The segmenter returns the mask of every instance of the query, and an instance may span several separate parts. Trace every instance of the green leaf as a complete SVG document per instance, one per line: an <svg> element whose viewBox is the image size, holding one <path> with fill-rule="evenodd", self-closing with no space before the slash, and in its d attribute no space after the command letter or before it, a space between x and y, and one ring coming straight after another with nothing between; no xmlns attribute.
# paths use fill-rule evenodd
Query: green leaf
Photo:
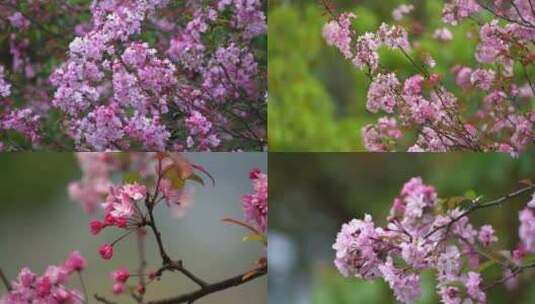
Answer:
<svg viewBox="0 0 535 304"><path fill-rule="evenodd" d="M204 180L198 175L194 173L188 178L188 179L192 181L196 182L202 185L203 186L205 186Z"/></svg>
<svg viewBox="0 0 535 304"><path fill-rule="evenodd" d="M174 188L174 189L179 190L183 188L185 183L185 179L182 178L180 172L179 172L176 170L167 170L164 175L172 184Z"/></svg>
<svg viewBox="0 0 535 304"><path fill-rule="evenodd" d="M448 208L449 209L453 209L460 205L464 202L467 201L467 198L463 196L455 196L457 197L452 197L448 199L447 198L446 204Z"/></svg>
<svg viewBox="0 0 535 304"><path fill-rule="evenodd" d="M498 263L497 262L493 260L490 260L483 263L478 267L478 272L482 273L483 272L486 270L487 270L494 265Z"/></svg>
<svg viewBox="0 0 535 304"><path fill-rule="evenodd" d="M464 195L466 199L473 201L476 200L477 196L476 192L472 190L468 190Z"/></svg>
<svg viewBox="0 0 535 304"><path fill-rule="evenodd" d="M140 174L136 172L127 172L123 177L123 183L128 184L136 183L140 182L141 178Z"/></svg>
<svg viewBox="0 0 535 304"><path fill-rule="evenodd" d="M256 241L263 242L263 243L267 241L265 235L261 234L258 234L254 233L246 236L242 239L244 242L247 241Z"/></svg>

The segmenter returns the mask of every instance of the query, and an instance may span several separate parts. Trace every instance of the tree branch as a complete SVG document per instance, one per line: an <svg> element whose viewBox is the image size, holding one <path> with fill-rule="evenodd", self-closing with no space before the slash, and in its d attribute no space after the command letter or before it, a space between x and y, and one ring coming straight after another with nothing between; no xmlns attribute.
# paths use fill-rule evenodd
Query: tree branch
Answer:
<svg viewBox="0 0 535 304"><path fill-rule="evenodd" d="M487 208L493 207L501 204L507 201L512 198L519 196L527 192L535 190L535 185L531 185L523 188L494 200L484 203L475 203L459 215L457 217L453 218L446 224L438 226L425 235L424 238L427 238L443 228L447 228L449 230L451 226L462 218L472 213L477 210Z"/></svg>
<svg viewBox="0 0 535 304"><path fill-rule="evenodd" d="M509 280L517 276L523 272L531 268L535 268L535 263L531 263L533 264L528 264L516 267L517 268L512 269L512 273L509 275L483 288L484 291L494 287L499 284L504 283Z"/></svg>
<svg viewBox="0 0 535 304"><path fill-rule="evenodd" d="M99 294L95 294L94 297L98 303L99 302L106 304L116 304L115 302L108 300L107 299L103 297L98 295Z"/></svg>
<svg viewBox="0 0 535 304"><path fill-rule="evenodd" d="M12 289L11 283L9 281L4 273L0 267L0 278L8 291L11 291Z"/></svg>
<svg viewBox="0 0 535 304"><path fill-rule="evenodd" d="M242 274L236 276L222 281L207 285L204 287L194 292L170 298L148 302L147 304L169 304L188 303L192 303L197 300L201 298L216 292L224 290L229 288L238 286L262 276L267 274L267 266L263 266L257 269L253 272L249 272Z"/></svg>

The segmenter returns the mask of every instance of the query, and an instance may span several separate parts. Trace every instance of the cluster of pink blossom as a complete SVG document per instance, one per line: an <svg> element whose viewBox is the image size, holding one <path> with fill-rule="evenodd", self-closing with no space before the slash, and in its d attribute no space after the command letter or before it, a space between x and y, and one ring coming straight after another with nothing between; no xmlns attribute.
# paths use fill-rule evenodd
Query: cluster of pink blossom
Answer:
<svg viewBox="0 0 535 304"><path fill-rule="evenodd" d="M137 203L145 198L147 194L146 186L135 183L110 188L106 201L102 204L105 215L102 221L95 220L91 221L90 226L91 233L95 235L99 233L103 228L114 226L121 229L136 229L144 226L144 218ZM113 246L116 242L109 244L104 244L99 248L99 252L102 258L108 260L112 258L113 254Z"/></svg>
<svg viewBox="0 0 535 304"><path fill-rule="evenodd" d="M113 248L123 237L148 225L150 221L142 210L146 209L147 200L154 201L151 208L161 201L165 201L166 205L171 208L173 214L179 217L183 215L185 210L191 203L191 191L184 184L186 180L192 176L194 169L205 172L203 168L188 161L179 154L159 153L101 153L76 153L83 175L79 181L71 182L68 188L70 197L81 204L86 212L93 214L100 210L104 213L101 220L94 219L89 224L91 233L97 236L103 229L113 227L125 231L123 235L111 243L105 243L98 249L102 258L107 260L113 258ZM120 176L130 172L136 172L136 181L120 183L114 182L115 176ZM156 195L148 188L153 186L157 188ZM178 176L169 172L180 171ZM178 178L183 182L177 182ZM137 182L143 179L143 183Z"/></svg>
<svg viewBox="0 0 535 304"><path fill-rule="evenodd" d="M392 16L394 20L398 21L402 20L404 16L410 13L415 9L414 5L410 4L402 4L400 5L392 11Z"/></svg>
<svg viewBox="0 0 535 304"><path fill-rule="evenodd" d="M402 27L392 26L382 23L377 33L366 33L357 37L357 33L351 29L351 19L356 18L356 15L351 13L343 13L335 20L331 21L325 25L323 32L324 37L328 44L336 46L342 53L346 59L351 60L354 65L360 69L366 68L372 72L378 71L379 63L379 58L378 51L379 47L384 46L391 48L409 49L408 34Z"/></svg>
<svg viewBox="0 0 535 304"><path fill-rule="evenodd" d="M265 233L267 228L268 216L268 179L267 175L261 172L260 169L255 169L250 172L250 180L253 182L254 192L243 196L242 199L244 213L247 221L254 225L260 232Z"/></svg>
<svg viewBox="0 0 535 304"><path fill-rule="evenodd" d="M111 178L111 174L118 169L120 164L115 154L111 153L77 153L78 164L82 172L82 176L81 180L70 183L68 187L69 195L71 199L80 203L85 211L89 213L94 213L102 202L108 190L112 185Z"/></svg>
<svg viewBox="0 0 535 304"><path fill-rule="evenodd" d="M0 96L2 97L6 97L10 95L11 94L10 89L11 89L11 85L6 81L5 76L5 70L4 66L0 65Z"/></svg>
<svg viewBox="0 0 535 304"><path fill-rule="evenodd" d="M130 276L130 274L127 268L126 267L122 267L111 273L111 276L114 282L112 290L113 290L114 294L120 294L124 292L126 288L125 284L128 280Z"/></svg>
<svg viewBox="0 0 535 304"><path fill-rule="evenodd" d="M483 99L475 110L471 110L446 87L442 80L446 76L432 72L436 65L433 57L427 56L422 64L412 57L407 33L402 26L382 24L376 33L365 33L360 35L352 27L351 20L357 16L351 13L334 14L332 8L326 8L332 19L325 26L323 32L326 42L337 47L346 58L359 68L364 70L372 80L368 90L367 109L373 113L382 111L390 115L379 119L377 123L365 126L362 131L366 148L371 151L395 151L402 148L411 151L454 151L459 150L508 152L515 155L525 150L534 140L535 111L529 103L535 96L535 89L527 71L515 71L514 62L528 65L533 62L532 45L535 38L535 16L528 0L516 0L508 4L503 1L496 1L488 7L474 0L451 0L444 6L443 21L454 26L468 17L483 11L491 11L496 19L481 25L479 43L475 52L475 59L482 65L476 68L457 66L451 69L457 84L464 93L483 94ZM377 50L381 46L396 49L420 72L401 81L396 73L381 65ZM384 121L398 121L403 134L392 136L387 132L378 131L384 129ZM445 27L434 30L434 38L444 43L453 39L452 33ZM404 133L416 132L416 141L412 146L404 147ZM405 5L394 9L394 19L398 20L410 9ZM416 43L415 55L426 51L420 44ZM522 83L515 83L515 78L524 78ZM516 72L526 77L514 77Z"/></svg>
<svg viewBox="0 0 535 304"><path fill-rule="evenodd" d="M23 16L20 12L16 12L9 16L8 19L13 27L23 30L28 28L30 25L31 24L29 20Z"/></svg>
<svg viewBox="0 0 535 304"><path fill-rule="evenodd" d="M420 178L412 178L403 187L399 196L395 198L385 227L376 227L370 215L365 215L364 220L354 219L342 226L333 248L336 252L335 265L343 276L353 276L367 280L382 278L389 284L399 302L412 304L421 294L420 273L425 270L432 270L436 273L438 293L445 304L462 303L486 303L486 296L483 291L481 274L477 270L484 259L490 256L482 253L498 240L495 232L491 225L484 225L478 230L470 223L467 211L458 207L442 212L437 213L440 202L434 187L424 184ZM535 253L535 198L520 214L520 245L511 253L505 253L504 257L513 257L504 270L504 281L508 280L511 269L522 266L519 256L528 252ZM460 257L465 256L465 260Z"/></svg>
<svg viewBox="0 0 535 304"><path fill-rule="evenodd" d="M2 102L3 106L2 113L0 113L0 131L5 131L12 130L21 134L26 138L34 145L39 144L41 137L38 132L40 116L33 113L32 109L28 108L13 108L10 101L7 100ZM4 66L0 65L0 98L2 97L7 98L11 93L11 84L6 81ZM0 141L0 151L4 150L5 142Z"/></svg>
<svg viewBox="0 0 535 304"><path fill-rule="evenodd" d="M521 248L527 252L535 253L535 194L534 192L531 201L527 205L519 214L520 225L519 230L519 235L521 242Z"/></svg>
<svg viewBox="0 0 535 304"><path fill-rule="evenodd" d="M86 4L55 4L51 7L32 2L31 9L15 1L0 4L0 9L8 11L8 33L13 75L10 80L16 79L16 94L12 96L14 101L27 100L24 107L42 118L32 130L45 140L31 143L36 147L40 144L59 146L75 144L76 150L150 150L154 151L175 150L258 150L266 147L266 70L258 64L258 44L252 40L267 33L267 24L263 3L259 0L214 0L201 3L186 1L179 7L167 0L108 0L91 2L89 21L82 17ZM70 37L51 30L44 22L54 22L54 10L68 10L72 13L67 23L74 23L72 30L77 35L68 46L67 58L55 54L65 52L64 45ZM48 75L49 68L34 59L51 56L42 54L42 49L36 49L34 36L52 40L51 48L58 48L52 57L57 57L52 63L53 72ZM11 91L2 67L0 74L0 97L7 97ZM63 118L50 127L49 115L57 115L54 108L62 112ZM199 132L199 119L212 127L208 132ZM25 149L15 143L6 142L5 147L12 150ZM47 134L44 126L62 134ZM181 15L179 22L171 21L175 14ZM28 35L29 31L39 31L41 35ZM56 66L58 59L64 62ZM31 140L26 131L23 135Z"/></svg>
<svg viewBox="0 0 535 304"><path fill-rule="evenodd" d="M402 136L402 133L398 126L395 118L382 117L378 120L377 124L372 125L368 125L362 129L362 135L365 141L366 147L371 151L376 151L378 152L383 151L390 150L390 147L394 145L396 140Z"/></svg>
<svg viewBox="0 0 535 304"><path fill-rule="evenodd" d="M0 303L5 304L38 303L54 303L77 304L86 303L82 294L77 290L68 288L66 285L70 280L73 273L79 273L85 269L87 265L86 259L77 251L73 251L63 265L57 266L54 265L48 266L44 273L40 276L34 273L28 268L22 268L18 275L17 279L12 285L12 290L6 295L0 299Z"/></svg>

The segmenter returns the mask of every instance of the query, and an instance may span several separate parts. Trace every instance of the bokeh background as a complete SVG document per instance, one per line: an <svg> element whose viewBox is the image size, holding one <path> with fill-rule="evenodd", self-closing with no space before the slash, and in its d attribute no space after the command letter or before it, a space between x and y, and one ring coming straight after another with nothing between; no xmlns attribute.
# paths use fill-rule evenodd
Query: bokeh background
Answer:
<svg viewBox="0 0 535 304"><path fill-rule="evenodd" d="M20 268L27 266L37 273L42 273L47 265L62 264L71 251L77 248L88 259L89 265L83 276L90 294L98 293L112 298L110 272L120 266L125 266L136 270L138 263L135 236L119 243L112 261L103 261L98 254L98 246L117 237L117 231L105 231L96 237L89 234L88 227L89 218L78 204L69 200L66 188L68 182L80 178L81 173L78 168L76 160L72 153L0 153L0 266L9 278L14 279ZM173 218L163 204L157 211L157 216L164 241L172 258L181 258L189 269L209 282L218 281L246 271L252 267L260 257L266 254L265 249L259 243L241 241L247 233L238 226L222 223L221 219L227 217L243 219L240 199L242 195L252 191L252 186L248 179L249 170L256 167L266 170L267 156L263 153L188 153L186 158L205 167L217 181L213 188L208 182L206 187L194 185L194 203L183 218ZM267 280L264 276L236 288L228 289L196 301L201 304L250 303L267 303ZM150 285L147 294L147 299L161 298L195 290L196 286L179 274L167 273L160 282ZM161 265L154 239L149 237L146 244L148 267L154 269ZM121 303L128 303L132 300L125 296L116 299ZM79 288L75 276L71 286ZM0 289L0 297L5 291L3 285Z"/></svg>
<svg viewBox="0 0 535 304"><path fill-rule="evenodd" d="M367 113L365 106L369 82L364 73L352 66L335 47L328 46L322 36L323 26L328 20L317 0L269 0L269 39L268 44L269 66L269 143L271 151L364 151L361 136L361 128L365 125L376 121L381 114ZM468 110L477 105L482 96L475 94L467 96L453 87L454 79L448 69L456 65L477 66L474 55L478 32L475 22L466 22L456 27L448 26L455 38L447 43L440 43L432 38L433 30L446 25L440 20L444 0L330 0L336 7L338 12L349 11L356 13L358 18L352 23L359 33L375 31L382 22L393 23L392 10L402 3L412 3L416 9L400 23L407 28L412 46L417 50L410 55L422 59L429 53L436 61L437 65L433 71L443 75L445 84L457 97L461 95ZM381 62L398 73L399 80L418 73L398 51L380 50ZM535 74L535 67L529 71ZM491 15L481 17L487 19Z"/></svg>
<svg viewBox="0 0 535 304"><path fill-rule="evenodd" d="M269 153L270 190L269 271L269 304L348 304L363 303L372 304L395 303L392 293L386 284L381 280L370 282L342 277L333 265L334 253L331 247L342 224L353 218L363 218L365 213L372 215L377 224L383 226L394 198L398 195L403 184L411 177L420 176L427 183L435 186L440 197L444 198L464 195L469 189L482 196L484 200L490 200L522 187L518 182L527 178L535 179L535 155L526 154L516 160L505 154L477 154L473 153L421 154L395 153L391 154L353 153ZM474 214L470 221L477 227L490 222L497 231L500 248L512 248L517 244L518 212L524 206L531 196L525 196L511 201L504 207L483 210ZM490 303L535 303L535 292L534 287L535 272L530 272L515 291L507 291L502 287L493 288L488 295ZM431 273L424 273L423 286L424 294L418 304L438 303ZM484 276L499 276L501 270L497 267L486 272Z"/></svg>

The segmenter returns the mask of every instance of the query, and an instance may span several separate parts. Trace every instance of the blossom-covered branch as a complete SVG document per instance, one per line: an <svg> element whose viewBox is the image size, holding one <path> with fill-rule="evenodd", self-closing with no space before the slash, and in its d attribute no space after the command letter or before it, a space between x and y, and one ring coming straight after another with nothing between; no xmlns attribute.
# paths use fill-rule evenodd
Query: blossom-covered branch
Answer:
<svg viewBox="0 0 535 304"><path fill-rule="evenodd" d="M486 303L486 290L498 284L505 283L510 285L520 274L534 267L533 259L535 252L535 185L531 184L494 200L480 203L481 198L472 196L447 199L439 199L434 187L424 184L421 178L412 178L403 187L399 196L395 198L385 227L376 227L370 215L366 215L364 220L354 219L343 225L333 246L336 251L335 265L344 276L353 276L367 280L382 278L388 283L398 301L411 304L421 296L420 273L426 270L432 270L436 275L438 292L442 303L448 304L459 303ZM530 193L531 199L519 214L520 226L518 231L520 242L512 251L493 249L498 239L492 226L487 224L475 229L467 216L476 211L501 205L512 199ZM497 279L484 273L489 263L503 267L503 278ZM483 287L484 276L490 283Z"/></svg>
<svg viewBox="0 0 535 304"><path fill-rule="evenodd" d="M99 150L204 151L263 150L266 145L266 98L265 37L267 26L264 12L266 4L260 0L212 0L208 1L128 0L87 1L76 4L47 3L10 0L0 5L0 28L9 33L9 51L13 57L11 69L0 61L0 97L4 101L0 114L0 149L13 150L52 148L56 149ZM53 47L53 52L41 45Z"/></svg>
<svg viewBox="0 0 535 304"><path fill-rule="evenodd" d="M136 303L191 303L200 298L247 282L267 274L267 258L263 257L245 273L215 282L208 282L186 267L182 260L173 258L166 248L164 236L159 227L155 209L164 205L171 209L176 216L182 216L191 200L187 184L191 182L205 183L204 175L215 184L213 177L202 166L189 162L182 154L160 152L156 153L82 153L78 155L83 174L82 179L69 185L69 193L74 200L80 202L87 212L94 214L101 209L104 213L102 220L95 219L90 222L90 232L94 235L100 234L103 229L113 230L120 233L113 241L105 243L97 250L104 261L114 258L114 248L127 237L136 236L139 255L137 274L138 279L133 286L129 286L135 276L125 267L121 267L110 273L113 281L112 292L117 295L128 294ZM26 269L22 270L12 290L0 300L1 304L17 304L35 301L56 301L75 304L88 302L87 290L80 273L88 266L85 259L75 250L63 266L49 267L42 277L38 277ZM265 235L267 220L267 176L257 169L253 169L250 175L254 188L254 192L243 196L244 222L237 222L254 227L256 234L245 238L247 240L258 240L267 248L267 239ZM197 285L199 290L166 299L149 301L145 300L145 294L150 285L162 279L164 272L179 272ZM158 265L150 270L145 255L144 239L149 236L154 237L160 258ZM65 285L73 273L78 273L83 293L73 289L66 289ZM95 293L94 299L103 303L116 303ZM122 182L116 183L117 177L122 177Z"/></svg>
<svg viewBox="0 0 535 304"><path fill-rule="evenodd" d="M331 20L324 26L323 34L327 43L338 48L345 58L357 68L364 71L371 81L367 97L367 110L372 113L385 112L387 116L379 118L376 124L367 125L362 130L365 147L371 151L387 151L406 150L414 152L427 151L501 151L515 155L523 151L535 141L533 126L535 118L532 102L535 95L535 88L529 73L533 73L535 30L535 14L530 0L497 1L451 0L444 5L442 20L448 25L455 26L466 20L477 20L476 15L486 19L484 12L491 12L494 18L486 22L476 22L479 29L479 43L475 51L475 58L480 66L474 68L463 66L448 67L453 75L444 75L434 71L437 63L419 43L410 44L409 34L403 25L415 6L404 4L393 10L393 18L397 25L382 24L375 33L360 33L351 23L358 16L353 13L337 13L333 4L326 0L321 0L322 4ZM399 79L398 73L380 63L379 48L389 48L400 53L417 72L403 81ZM454 38L447 27L436 28L432 36L441 43L446 43ZM468 105L469 99L464 100L452 93L454 89L461 90L464 95L485 96L475 107ZM404 133L416 133L416 141L406 148ZM446 87L445 77L454 78L458 88Z"/></svg>

